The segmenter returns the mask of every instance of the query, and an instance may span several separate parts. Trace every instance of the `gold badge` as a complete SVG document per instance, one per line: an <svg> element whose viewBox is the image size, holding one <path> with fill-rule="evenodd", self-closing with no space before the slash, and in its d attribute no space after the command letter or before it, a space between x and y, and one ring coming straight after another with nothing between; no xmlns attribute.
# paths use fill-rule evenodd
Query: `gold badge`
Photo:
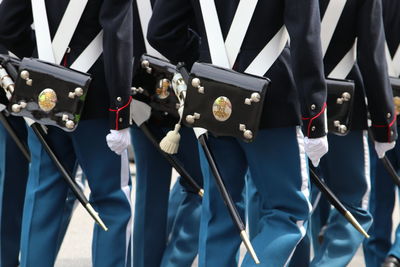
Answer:
<svg viewBox="0 0 400 267"><path fill-rule="evenodd" d="M48 89L44 89L39 95L38 100L39 107L44 111L48 112L52 110L56 105L57 101L57 97L56 93L53 89L47 88Z"/></svg>
<svg viewBox="0 0 400 267"><path fill-rule="evenodd" d="M230 101L227 97L221 96L214 101L213 108L213 114L214 116L217 120L222 122L225 121L229 119L232 113L232 105Z"/></svg>
<svg viewBox="0 0 400 267"><path fill-rule="evenodd" d="M159 86L156 90L156 93L159 99L166 99L169 95L170 94L169 91L168 91L171 85L171 82L167 79L163 79L159 81Z"/></svg>
<svg viewBox="0 0 400 267"><path fill-rule="evenodd" d="M400 113L400 97L396 96L395 98L394 96L394 102L396 115L399 115Z"/></svg>

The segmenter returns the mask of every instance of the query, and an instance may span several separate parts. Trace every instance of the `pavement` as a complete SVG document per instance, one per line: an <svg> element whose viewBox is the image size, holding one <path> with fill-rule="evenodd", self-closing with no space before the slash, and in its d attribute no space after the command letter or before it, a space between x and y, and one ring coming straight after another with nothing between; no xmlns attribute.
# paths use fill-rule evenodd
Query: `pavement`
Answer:
<svg viewBox="0 0 400 267"><path fill-rule="evenodd" d="M62 246L59 253L55 266L56 267L91 267L91 238L93 230L93 222L91 218L79 204L73 215ZM362 251L360 248L356 255L348 266L351 267L360 267L365 266ZM394 212L394 225L397 225L400 221L399 212ZM395 211L399 211L399 204L397 199ZM192 267L196 267L197 265L196 260ZM133 165L132 167L132 173L135 172ZM85 193L89 194L88 188ZM133 183L135 183L134 176L133 177ZM176 173L172 176L177 177ZM135 191L133 193L133 200Z"/></svg>

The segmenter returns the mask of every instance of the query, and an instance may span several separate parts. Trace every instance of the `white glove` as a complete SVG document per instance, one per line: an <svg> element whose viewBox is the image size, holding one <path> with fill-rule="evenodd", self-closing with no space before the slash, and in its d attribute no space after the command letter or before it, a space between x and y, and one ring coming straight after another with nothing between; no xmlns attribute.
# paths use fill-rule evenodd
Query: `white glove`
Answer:
<svg viewBox="0 0 400 267"><path fill-rule="evenodd" d="M306 153L309 158L314 166L317 167L319 164L320 160L328 151L328 143L327 136L323 136L325 137L315 138L310 138L306 137L304 138L305 150Z"/></svg>
<svg viewBox="0 0 400 267"><path fill-rule="evenodd" d="M127 129L119 130L110 130L110 135L109 133L106 137L107 144L109 148L117 154L120 155L127 149L130 144L131 141L129 128L125 128Z"/></svg>
<svg viewBox="0 0 400 267"><path fill-rule="evenodd" d="M396 142L387 143L387 142L384 143L375 141L375 149L377 153L377 154L380 159L384 157L386 152L394 148Z"/></svg>

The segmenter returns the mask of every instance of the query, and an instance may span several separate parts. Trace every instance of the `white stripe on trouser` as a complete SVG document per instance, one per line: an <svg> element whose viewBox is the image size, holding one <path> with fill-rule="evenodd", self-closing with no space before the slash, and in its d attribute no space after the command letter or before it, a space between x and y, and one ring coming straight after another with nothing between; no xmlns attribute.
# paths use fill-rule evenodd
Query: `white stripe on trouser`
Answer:
<svg viewBox="0 0 400 267"><path fill-rule="evenodd" d="M309 173L307 163L307 157L305 152L304 141L304 136L300 127L296 127L297 137L297 141L299 148L299 152L301 172L302 181L301 190L307 202L308 206L308 211L311 212L312 210L312 205L310 201L309 177ZM298 244L299 244L306 234L306 229L304 226L304 220L301 220L296 222L296 223L299 228L301 235L301 237L294 248L287 260L284 266L288 265L293 255Z"/></svg>
<svg viewBox="0 0 400 267"><path fill-rule="evenodd" d="M130 177L129 168L128 152L126 149L121 155L121 171L120 175L121 179L121 190L123 191L127 198L132 210L132 205L131 198L130 194L131 192L129 184ZM132 212L130 218L130 219L126 229L126 245L125 249L126 253L125 258L125 264L126 266L128 253L129 243L131 239L132 227Z"/></svg>
<svg viewBox="0 0 400 267"><path fill-rule="evenodd" d="M366 210L369 208L369 202L371 186L370 167L370 157L369 150L368 137L368 133L365 129L363 132L364 157L364 168L365 176L367 187L367 189L362 199L362 205L361 207Z"/></svg>

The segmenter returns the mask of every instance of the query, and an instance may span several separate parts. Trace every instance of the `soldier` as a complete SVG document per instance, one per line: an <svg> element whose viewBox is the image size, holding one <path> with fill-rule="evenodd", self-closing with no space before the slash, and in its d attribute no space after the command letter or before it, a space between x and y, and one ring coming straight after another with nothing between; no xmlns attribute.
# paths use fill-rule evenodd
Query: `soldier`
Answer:
<svg viewBox="0 0 400 267"><path fill-rule="evenodd" d="M1 187L0 192L1 199L0 214L1 225L0 236L0 256L0 267L13 267L19 264L20 243L23 207L28 176L30 154L28 148L26 149L27 155L20 150L16 143L8 133L4 126L0 123L0 154L0 183ZM8 116L6 119L17 135L23 145L26 145L27 137L27 127L24 120L18 117ZM59 237L59 241L57 245L57 252L60 247L66 231L72 214L74 203L76 198L72 195L66 206L64 213L64 217ZM8 51L1 46L0 51L1 54L8 54Z"/></svg>
<svg viewBox="0 0 400 267"><path fill-rule="evenodd" d="M377 159L376 155L372 155L371 160L371 191L370 211L374 221L369 232L371 238L364 241L364 252L365 262L367 267L400 267L400 228L397 227L394 241L392 244L392 214L395 204L396 186L393 182L383 164ZM398 59L399 54L400 36L398 29L400 28L400 2L391 0L382 0L383 10L383 18L386 36L387 46L387 57L390 71L389 74L394 77L399 77L400 63ZM399 169L399 156L400 146L398 142L394 149L388 152L386 156L390 159L397 172ZM396 112L398 115L398 105L396 105ZM395 94L395 99L398 99L398 94Z"/></svg>
<svg viewBox="0 0 400 267"><path fill-rule="evenodd" d="M132 127L131 132L136 164L136 187L135 216L133 240L133 266L137 267L180 266L190 266L197 254L201 207L201 197L195 193L182 181L176 185L170 194L170 187L172 170L171 166L138 127ZM197 143L193 131L184 128L181 133L182 137L180 149L178 153L178 157L191 175L196 179L198 184L202 185L202 176L198 154ZM140 56L147 51L142 32L148 27L144 25L146 17L143 9L147 5L154 5L155 1L145 0L134 0L134 30L134 46L135 68L140 67ZM150 119L149 125L153 133L158 137L163 137L169 129L165 123ZM176 212L168 223L171 230L167 230L167 215L169 211L168 205L169 194L179 199L176 204ZM153 49L149 48L147 52L152 55ZM136 80L141 77L133 77L133 86Z"/></svg>
<svg viewBox="0 0 400 267"><path fill-rule="evenodd" d="M131 75L132 71L131 62L133 48L132 43L132 4L130 0L112 1L107 0L102 2L94 1L88 2L64 58L65 65L70 65L102 29L104 34L103 43L103 53L90 70L93 79L88 93L81 123L74 132L68 133L49 125L46 138L57 155L71 173L77 160L87 176L91 192L91 200L109 228L109 232L105 232L95 225L92 252L93 266L128 266L127 257L131 230L130 179L126 147L130 144L129 128L129 112ZM21 266L54 266L60 224L63 218L64 205L67 196L68 188L58 171L32 131L29 131L28 136L32 157L24 207L21 244ZM17 55L20 56L32 54L36 46L31 37L32 9L30 1L22 0L4 0L0 7L0 42ZM47 12L51 37L55 34L69 1L49 1L45 2L46 7L42 12Z"/></svg>
<svg viewBox="0 0 400 267"><path fill-rule="evenodd" d="M327 184L365 229L369 228L372 222L372 218L368 210L370 186L370 164L367 130L367 115L369 111L372 122L371 130L375 139L375 150L381 158L386 151L392 148L397 137L396 120L386 63L380 59L384 58L384 35L382 17L382 6L380 0L350 1L320 0L320 7L323 20L322 35L325 73L328 78L347 79L354 80L355 86L354 105L351 118L350 132L344 136L339 136L330 133L328 137L330 148L329 153L321 160L320 171ZM311 266L346 266L351 260L363 240L363 236L347 222L345 218L335 209L331 209L329 205L324 205L313 214L312 223L312 233L321 233L323 238L320 244L317 234L312 237L315 251ZM348 64L343 61L349 54L352 58ZM321 224L321 216L325 216L328 211L327 219ZM332 24L332 17L336 17L339 23ZM328 26L333 34L328 36Z"/></svg>
<svg viewBox="0 0 400 267"><path fill-rule="evenodd" d="M255 141L248 144L231 137L223 137L217 138L210 135L208 140L222 176L235 202L241 202L245 175L248 169L260 196L260 216L257 235L252 240L262 266L285 266L297 244L304 236L310 210L306 154L306 150L316 166L327 149L325 122L326 88L323 73L320 39L320 30L318 2L313 0L276 0L271 1L259 1L234 66L235 71L243 72L269 41L286 25L291 41L291 53L287 46L265 76L272 80L272 85L267 94L263 113L262 126ZM169 59L175 62L182 61L191 63L197 60L211 62L210 52L207 44L216 40L207 40L203 20L208 18L209 13L201 15L199 1L173 0L158 0L155 6L153 16L149 26L148 39L153 46ZM236 254L240 244L240 238L226 211L203 154L201 154L205 193L204 197L200 230L199 257L199 266L237 266ZM227 36L238 5L238 1L221 1L215 2L223 36ZM201 35L201 45L186 34L189 27ZM247 254L242 266L254 266L253 260ZM306 139L300 129L301 117L306 118L303 123L303 128ZM243 218L243 208L239 208L240 214ZM196 54L200 48L200 55Z"/></svg>

